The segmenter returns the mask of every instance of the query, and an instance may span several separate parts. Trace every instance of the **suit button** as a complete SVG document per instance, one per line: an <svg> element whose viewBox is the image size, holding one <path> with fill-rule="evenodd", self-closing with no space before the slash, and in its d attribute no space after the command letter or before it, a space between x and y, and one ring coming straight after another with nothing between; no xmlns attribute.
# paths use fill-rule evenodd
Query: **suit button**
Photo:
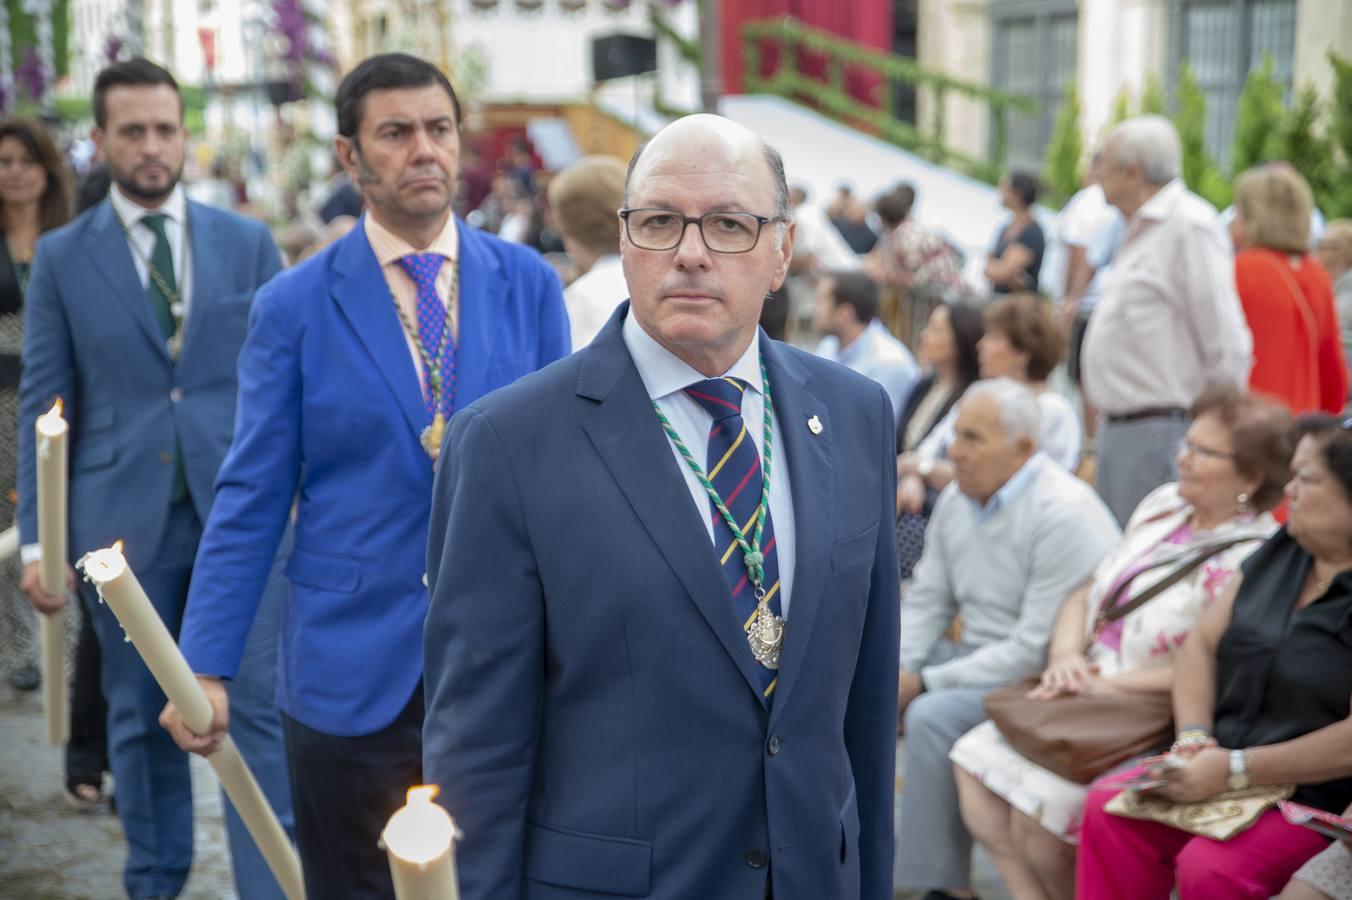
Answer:
<svg viewBox="0 0 1352 900"><path fill-rule="evenodd" d="M175 387L171 390L169 395L171 402L176 403L180 402L184 398L184 393L181 387Z"/></svg>
<svg viewBox="0 0 1352 900"><path fill-rule="evenodd" d="M773 756L778 754L781 748L781 737L777 734L773 734L769 737L767 748L769 755Z"/></svg>
<svg viewBox="0 0 1352 900"><path fill-rule="evenodd" d="M765 867L768 861L767 853L762 848L752 848L747 851L745 855L745 860L748 866L758 869Z"/></svg>
<svg viewBox="0 0 1352 900"><path fill-rule="evenodd" d="M170 464L172 461L172 455L168 452L160 452L160 458L161 462L165 464Z"/></svg>

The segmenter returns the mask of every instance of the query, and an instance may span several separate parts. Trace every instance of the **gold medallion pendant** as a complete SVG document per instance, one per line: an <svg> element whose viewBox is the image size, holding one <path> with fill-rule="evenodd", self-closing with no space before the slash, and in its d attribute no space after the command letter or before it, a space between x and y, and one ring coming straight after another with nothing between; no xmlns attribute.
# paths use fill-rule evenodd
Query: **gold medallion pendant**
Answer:
<svg viewBox="0 0 1352 900"><path fill-rule="evenodd" d="M446 422L442 414L437 412L432 423L421 431L420 441L423 448L430 458L434 461L438 459L441 446L444 438Z"/></svg>
<svg viewBox="0 0 1352 900"><path fill-rule="evenodd" d="M777 670L779 666L785 628L785 621L782 616L775 615L762 597L750 624L746 629L748 642L756 660L767 669Z"/></svg>

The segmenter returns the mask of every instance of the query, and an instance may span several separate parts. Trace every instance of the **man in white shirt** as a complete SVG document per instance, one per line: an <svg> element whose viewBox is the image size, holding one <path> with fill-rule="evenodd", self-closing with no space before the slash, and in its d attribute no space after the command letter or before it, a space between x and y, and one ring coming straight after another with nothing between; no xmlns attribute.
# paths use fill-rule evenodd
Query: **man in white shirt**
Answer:
<svg viewBox="0 0 1352 900"><path fill-rule="evenodd" d="M907 347L890 334L877 318L879 301L877 284L862 271L828 273L818 284L814 325L824 336L816 350L817 355L850 368L882 385L887 392L892 404L894 417L898 416L920 374L918 365Z"/></svg>
<svg viewBox="0 0 1352 900"><path fill-rule="evenodd" d="M1087 580L1104 555L1114 546L1120 533L1109 512L1090 487L1038 452L1040 414L1036 397L1026 387L1006 378L977 382L961 399L951 454L957 477L940 495L928 529L924 552L901 604L900 685L899 709L904 723L906 785L902 794L895 885L964 893L969 890L972 840L962 823L949 753L959 737L986 719L983 700L987 691L1041 671L1059 607L1072 590ZM956 643L942 636L959 615L963 629Z"/></svg>
<svg viewBox="0 0 1352 900"><path fill-rule="evenodd" d="M1181 178L1181 147L1176 128L1164 117L1143 115L1115 126L1103 145L1103 188L1106 200L1120 210L1127 221L1126 231L1084 339L1082 377L1086 398L1103 416L1098 435L1097 488L1120 523L1125 523L1141 499L1152 490L1176 477L1174 454L1188 424L1186 410L1208 383L1227 383L1245 387L1252 360L1252 341L1236 292L1231 240L1212 206L1186 188Z"/></svg>
<svg viewBox="0 0 1352 900"><path fill-rule="evenodd" d="M590 343L619 304L628 297L619 254L619 222L616 213L623 204L625 165L613 156L593 155L582 158L559 174L549 183L548 196L554 219L561 233L564 247L578 275L564 290L574 350L580 349Z"/></svg>

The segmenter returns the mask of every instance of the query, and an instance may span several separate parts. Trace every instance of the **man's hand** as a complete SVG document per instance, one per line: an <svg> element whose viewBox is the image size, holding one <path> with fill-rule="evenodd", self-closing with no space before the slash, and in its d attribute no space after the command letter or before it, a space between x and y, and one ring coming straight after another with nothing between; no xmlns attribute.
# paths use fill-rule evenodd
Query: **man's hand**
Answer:
<svg viewBox="0 0 1352 900"><path fill-rule="evenodd" d="M44 615L50 615L63 609L67 603L64 595L50 595L43 590L40 583L40 561L33 561L24 566L21 573L20 588L36 611ZM76 580L73 568L67 564L65 591L71 591L75 589Z"/></svg>
<svg viewBox="0 0 1352 900"><path fill-rule="evenodd" d="M212 706L213 716L209 731L201 736L192 732L183 721L179 712L172 702L166 705L159 718L160 725L167 730L180 749L207 757L219 748L228 734L229 714L229 703L226 689L218 677L197 674L198 681Z"/></svg>
<svg viewBox="0 0 1352 900"><path fill-rule="evenodd" d="M1175 802L1186 803L1202 801L1223 793L1228 789L1229 763L1229 750L1209 748L1196 753L1183 767L1177 768L1161 765L1151 771L1151 775L1166 780L1168 785L1151 792Z"/></svg>

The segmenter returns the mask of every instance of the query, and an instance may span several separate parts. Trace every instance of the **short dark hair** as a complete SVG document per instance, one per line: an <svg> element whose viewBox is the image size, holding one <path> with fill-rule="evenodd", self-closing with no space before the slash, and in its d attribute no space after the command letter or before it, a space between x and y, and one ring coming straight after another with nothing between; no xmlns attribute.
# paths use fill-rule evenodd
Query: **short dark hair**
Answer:
<svg viewBox="0 0 1352 900"><path fill-rule="evenodd" d="M916 197L915 189L909 183L901 183L875 200L875 210L882 222L890 228L894 228L906 220L909 216Z"/></svg>
<svg viewBox="0 0 1352 900"><path fill-rule="evenodd" d="M1325 465L1342 488L1345 499L1352 503L1352 419L1346 417L1349 411L1344 411L1342 419L1323 413L1303 414L1298 421L1301 436L1310 437L1318 444Z"/></svg>
<svg viewBox="0 0 1352 900"><path fill-rule="evenodd" d="M772 215L784 218L788 217L791 209L789 189L782 157L776 150L767 143L762 142L764 158L771 175L775 191L775 208ZM630 160L626 172L624 186L624 203L628 207L631 181L639 160L649 142L644 142L638 146Z"/></svg>
<svg viewBox="0 0 1352 900"><path fill-rule="evenodd" d="M1290 465L1297 438L1296 420L1284 405L1254 394L1247 393L1230 384L1213 384L1204 389L1194 402L1190 411L1193 420L1207 414L1216 416L1229 433L1235 469L1246 478L1257 479L1258 485L1248 502L1255 510L1264 511L1275 508L1281 502L1284 487L1291 477Z"/></svg>
<svg viewBox="0 0 1352 900"><path fill-rule="evenodd" d="M143 57L137 57L109 65L99 72L94 83L92 102L95 125L101 129L106 127L107 116L106 95L113 87L150 87L161 85L169 86L179 98L180 119L183 113L182 94L174 77L167 69Z"/></svg>
<svg viewBox="0 0 1352 900"><path fill-rule="evenodd" d="M335 97L338 134L353 139L358 133L363 115L365 98L371 91L420 87L435 85L445 90L452 102L457 128L461 122L461 106L450 81L440 69L425 60L410 54L395 52L375 55L364 60L342 79Z"/></svg>
<svg viewBox="0 0 1352 900"><path fill-rule="evenodd" d="M1015 171L1008 174L1007 181L1011 189L1025 206L1032 206L1035 202L1040 191L1040 183L1038 177L1028 172Z"/></svg>
<svg viewBox="0 0 1352 900"><path fill-rule="evenodd" d="M1065 344L1065 339L1049 308L1049 303L1038 294L1022 292L1009 295L995 301L985 311L986 332L993 328L1003 333L1016 350L1028 354L1027 377L1033 382L1044 382L1060 362Z"/></svg>
<svg viewBox="0 0 1352 900"><path fill-rule="evenodd" d="M876 284L871 277L860 271L835 270L826 274L823 279L830 284L830 293L835 307L848 306L852 308L858 321L866 325L877 317L879 304L879 292Z"/></svg>

